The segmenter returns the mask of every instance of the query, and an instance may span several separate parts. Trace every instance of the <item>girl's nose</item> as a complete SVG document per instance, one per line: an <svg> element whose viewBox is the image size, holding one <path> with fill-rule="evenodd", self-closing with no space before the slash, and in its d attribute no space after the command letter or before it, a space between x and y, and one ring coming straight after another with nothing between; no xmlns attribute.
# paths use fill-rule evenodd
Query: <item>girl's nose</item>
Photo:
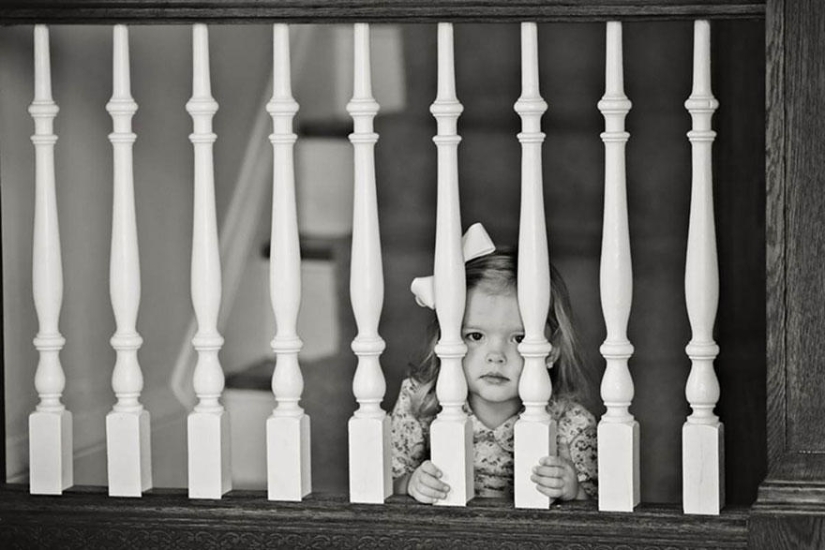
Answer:
<svg viewBox="0 0 825 550"><path fill-rule="evenodd" d="M503 364L505 361L505 355L501 351L497 350L490 350L487 355L487 362L493 364Z"/></svg>

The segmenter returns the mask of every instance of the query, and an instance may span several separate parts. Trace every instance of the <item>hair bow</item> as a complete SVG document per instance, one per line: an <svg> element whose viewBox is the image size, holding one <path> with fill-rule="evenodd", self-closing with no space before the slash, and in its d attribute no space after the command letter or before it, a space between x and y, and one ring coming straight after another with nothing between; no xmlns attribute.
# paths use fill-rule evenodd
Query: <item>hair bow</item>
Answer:
<svg viewBox="0 0 825 550"><path fill-rule="evenodd" d="M491 253L495 251L495 246L481 223L475 223L469 227L462 237L462 250L465 263L471 260ZM419 306L435 309L434 277L432 275L425 277L418 277L413 280L411 286L411 290L414 295Z"/></svg>

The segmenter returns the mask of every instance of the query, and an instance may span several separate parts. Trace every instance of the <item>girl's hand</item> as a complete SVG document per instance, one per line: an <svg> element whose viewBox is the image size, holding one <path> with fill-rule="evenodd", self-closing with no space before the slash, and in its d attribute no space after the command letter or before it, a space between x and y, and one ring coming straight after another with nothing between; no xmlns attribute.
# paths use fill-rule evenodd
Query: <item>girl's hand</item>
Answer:
<svg viewBox="0 0 825 550"><path fill-rule="evenodd" d="M407 488L407 493L418 501L424 503L433 503L438 500L445 498L451 487L438 479L442 476L441 472L429 459L420 465L411 475L408 481Z"/></svg>
<svg viewBox="0 0 825 550"><path fill-rule="evenodd" d="M587 498L584 492L579 486L577 473L570 456L569 449L565 446L561 446L559 456L548 456L541 459L538 466L534 467L531 479L537 486L539 492L551 498L558 498L564 501Z"/></svg>

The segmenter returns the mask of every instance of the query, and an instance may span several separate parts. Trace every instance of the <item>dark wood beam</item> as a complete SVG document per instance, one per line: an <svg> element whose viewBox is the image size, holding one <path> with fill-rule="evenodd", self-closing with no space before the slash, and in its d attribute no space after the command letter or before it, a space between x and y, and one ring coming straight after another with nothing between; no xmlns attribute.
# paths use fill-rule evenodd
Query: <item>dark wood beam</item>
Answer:
<svg viewBox="0 0 825 550"><path fill-rule="evenodd" d="M494 499L474 499L467 508L434 507L417 503L407 497L393 497L384 505L350 504L344 496L312 495L301 503L268 502L265 492L231 492L221 500L188 500L185 490L155 490L139 499L108 499L105 488L70 489L60 497L29 496L25 486L3 487L0 502L0 547L5 549L28 548L167 548L206 550L212 548L531 548L559 549L563 548L640 550L654 548L745 548L747 540L747 510L727 508L720 517L686 516L678 505L643 505L631 514L597 512L595 502L572 502L554 506L549 510L515 510L510 502Z"/></svg>
<svg viewBox="0 0 825 550"><path fill-rule="evenodd" d="M825 4L817 0L769 0L766 20L767 152L767 229L766 233L768 401L767 407L769 471L750 514L749 547L756 549L825 548L825 402L823 398L825 339L825 318L822 305L825 300L825 223L825 149L825 127L820 123L825 117Z"/></svg>
<svg viewBox="0 0 825 550"><path fill-rule="evenodd" d="M301 22L352 22L359 21L388 22L455 21L459 22L480 21L511 22L525 20L554 21L573 21L696 18L762 18L765 11L765 0L603 0L595 2L582 2L566 0L310 0L9 0L0 4L0 24L61 23L178 23L198 21L219 23L280 21Z"/></svg>

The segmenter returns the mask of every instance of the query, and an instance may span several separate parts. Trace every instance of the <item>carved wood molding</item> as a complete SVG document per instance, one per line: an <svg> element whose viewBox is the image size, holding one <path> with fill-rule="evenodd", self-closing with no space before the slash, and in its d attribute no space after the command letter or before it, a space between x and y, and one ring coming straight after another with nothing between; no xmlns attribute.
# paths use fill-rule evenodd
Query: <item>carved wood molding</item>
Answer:
<svg viewBox="0 0 825 550"><path fill-rule="evenodd" d="M0 548L23 548L181 548L327 548L542 548L576 550L662 550L727 548L747 548L747 509L727 509L718 517L683 515L679 505L642 505L633 513L599 513L594 502L562 504L547 510L515 510L509 501L476 499L466 508L444 508L418 504L406 497L392 497L386 505L351 505L344 496L313 495L301 503L269 502L263 492L233 492L221 500L189 500L184 490L155 490L139 499L107 498L104 488L75 488L58 497L29 496L26 486L6 486L0 490Z"/></svg>

